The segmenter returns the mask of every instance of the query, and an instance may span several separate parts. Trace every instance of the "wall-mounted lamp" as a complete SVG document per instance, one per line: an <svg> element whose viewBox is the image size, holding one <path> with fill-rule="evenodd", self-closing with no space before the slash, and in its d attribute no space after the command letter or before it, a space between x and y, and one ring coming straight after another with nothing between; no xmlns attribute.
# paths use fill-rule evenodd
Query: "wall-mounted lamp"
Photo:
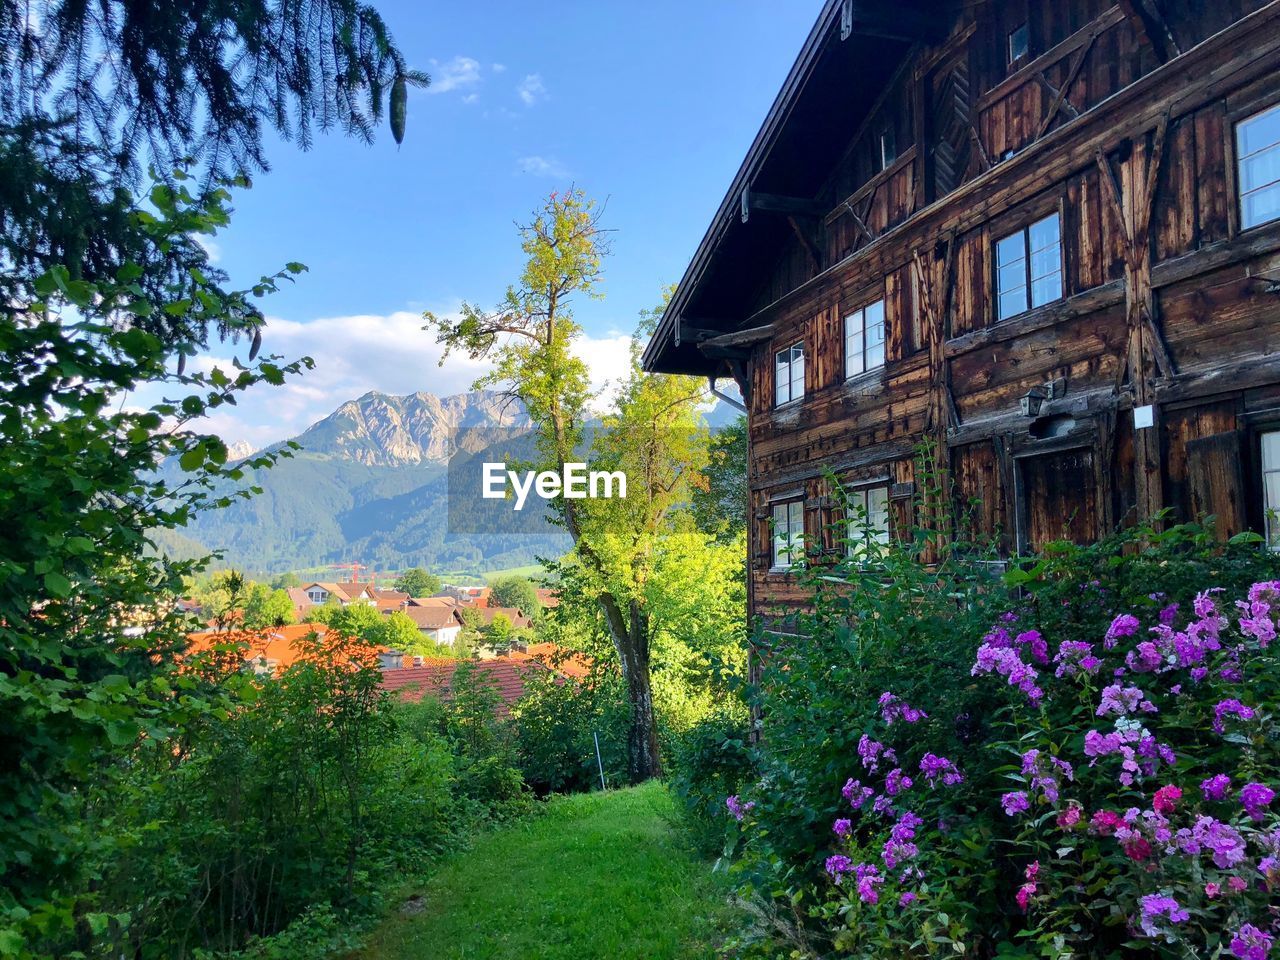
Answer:
<svg viewBox="0 0 1280 960"><path fill-rule="evenodd" d="M1027 417L1035 417L1039 416L1044 403L1049 397L1049 392L1043 385L1038 385L1031 388L1021 399L1021 413Z"/></svg>

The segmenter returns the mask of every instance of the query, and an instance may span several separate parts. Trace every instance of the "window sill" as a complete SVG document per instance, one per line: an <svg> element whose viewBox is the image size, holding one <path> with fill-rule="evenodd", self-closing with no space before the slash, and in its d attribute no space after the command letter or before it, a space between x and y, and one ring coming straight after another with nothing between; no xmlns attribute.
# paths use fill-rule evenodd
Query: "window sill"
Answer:
<svg viewBox="0 0 1280 960"><path fill-rule="evenodd" d="M849 389L856 389L882 385L886 366L883 364L877 367L846 377L842 384Z"/></svg>
<svg viewBox="0 0 1280 960"><path fill-rule="evenodd" d="M804 397L802 397L790 400L782 404L776 404L772 409L776 412L786 412L792 410L798 409L803 405Z"/></svg>

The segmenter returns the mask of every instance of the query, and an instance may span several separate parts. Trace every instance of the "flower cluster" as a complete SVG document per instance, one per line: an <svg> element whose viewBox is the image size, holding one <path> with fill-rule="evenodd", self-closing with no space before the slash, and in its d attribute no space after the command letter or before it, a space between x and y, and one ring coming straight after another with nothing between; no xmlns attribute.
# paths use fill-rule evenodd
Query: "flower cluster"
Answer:
<svg viewBox="0 0 1280 960"><path fill-rule="evenodd" d="M746 814L750 812L755 806L755 801L749 801L743 803L737 795L730 795L725 800L725 805L728 810L730 815L737 821L741 822Z"/></svg>
<svg viewBox="0 0 1280 960"><path fill-rule="evenodd" d="M1268 960L1280 930L1280 912L1268 909L1280 891L1280 809L1269 773L1276 751L1266 696L1274 684L1247 685L1250 669L1266 678L1280 610L1280 581L1264 581L1231 605L1209 589L1197 594L1187 611L1158 592L1150 596L1154 616L1127 612L1112 616L1103 636L1075 636L1057 643L1053 655L1042 632L1023 628L1033 617L1007 614L983 636L970 671L974 677L997 675L1019 694L1010 697L1019 772L1000 766L997 780L975 781L967 791L943 791L966 781L953 761L925 751L915 767L899 758L892 747L864 735L858 745L861 779L849 778L842 792L854 814L831 824L840 850L827 858L827 871L838 884L851 875L858 882L845 895L868 907L878 904L886 887L899 907L928 902L935 844L944 848L952 831L980 824L983 836L1004 831L1010 843L1057 851L1051 864L1028 856L1020 883L1008 892L1021 914L1050 908L1056 865L1069 862L1067 877L1077 877L1084 858L1091 874L1105 878L1102 895L1121 898L1133 935L1187 945L1205 929L1223 930L1222 939L1203 949L1227 951L1240 960ZM878 700L885 727L917 723L928 715L887 691Z"/></svg>
<svg viewBox="0 0 1280 960"><path fill-rule="evenodd" d="M914 724L928 717L926 713L911 706L904 700L886 691L879 698L879 706L886 726L892 726L894 722L900 720L909 724Z"/></svg>

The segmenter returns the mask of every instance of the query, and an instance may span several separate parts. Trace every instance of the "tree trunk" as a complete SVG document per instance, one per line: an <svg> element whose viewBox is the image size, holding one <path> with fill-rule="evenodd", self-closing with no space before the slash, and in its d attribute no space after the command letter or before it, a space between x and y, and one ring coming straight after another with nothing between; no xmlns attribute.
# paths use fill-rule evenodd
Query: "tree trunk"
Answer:
<svg viewBox="0 0 1280 960"><path fill-rule="evenodd" d="M631 714L628 739L628 772L631 783L636 784L661 775L662 771L658 745L650 675L648 618L634 600L630 605L630 620L620 643L616 642L627 687Z"/></svg>

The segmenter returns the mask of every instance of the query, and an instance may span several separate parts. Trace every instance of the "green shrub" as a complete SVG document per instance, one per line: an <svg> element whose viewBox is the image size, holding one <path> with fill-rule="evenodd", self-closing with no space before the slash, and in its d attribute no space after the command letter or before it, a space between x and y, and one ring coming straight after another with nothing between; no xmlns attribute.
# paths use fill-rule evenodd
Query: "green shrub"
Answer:
<svg viewBox="0 0 1280 960"><path fill-rule="evenodd" d="M526 783L538 794L596 790L601 783L596 751L596 736L607 785L615 786L626 782L626 743L629 715L624 686L614 671L600 670L584 681L566 679L550 671L530 676L525 695L514 710L519 764Z"/></svg>
<svg viewBox="0 0 1280 960"><path fill-rule="evenodd" d="M736 716L723 715L702 720L673 741L667 755L667 771L671 790L683 806L686 827L699 850L710 855L732 842L736 835L736 825L726 817L725 798L738 794L755 779L749 742L749 726Z"/></svg>
<svg viewBox="0 0 1280 960"><path fill-rule="evenodd" d="M1246 538L1220 545L1206 528L1188 524L1162 532L1146 527L1125 531L1091 547L1051 544L1041 556L1020 560L1003 576L993 570L988 550L958 537L921 564L921 552L932 536L920 530L909 544L875 545L859 557L812 565L799 574L814 596L813 613L800 617L789 633L758 636L764 678L753 696L761 712L762 741L751 753L753 771L738 800L742 821L724 812L739 893L753 904L758 923L743 933L743 943L778 944L779 936L802 954L840 950L856 956L925 955L940 947L985 956L1023 929L1011 899L1025 861L1002 869L1009 852L998 803L996 820L983 820L971 811L991 809L991 785L1019 772L1017 756L1011 756L1007 693L997 684L973 675L974 651L1002 614L1013 611L1056 644L1067 639L1101 640L1117 612L1135 612L1145 619L1172 601L1188 606L1199 590L1221 586L1233 598L1280 572L1277 558ZM941 801L921 801L929 825L962 809L973 815L972 831L938 842L943 860L928 862L930 912L899 923L896 897L879 908L860 903L853 880L835 889L823 869L828 856L841 851L832 823L853 816L841 788L858 777L859 745L865 736L895 749L916 780L924 753L957 760L967 778ZM716 763L693 764L680 792L713 814L712 793L731 788ZM1076 950L1103 949L1088 917L1060 915L1035 931L1048 951L1065 927L1075 929ZM879 698L888 692L928 714L913 725L899 724L886 740ZM875 820L856 827L844 855L871 863L885 838ZM1017 733L1039 729L1052 753L1080 731L1062 719L1027 719ZM1077 702L1075 722L1085 723L1093 707Z"/></svg>

